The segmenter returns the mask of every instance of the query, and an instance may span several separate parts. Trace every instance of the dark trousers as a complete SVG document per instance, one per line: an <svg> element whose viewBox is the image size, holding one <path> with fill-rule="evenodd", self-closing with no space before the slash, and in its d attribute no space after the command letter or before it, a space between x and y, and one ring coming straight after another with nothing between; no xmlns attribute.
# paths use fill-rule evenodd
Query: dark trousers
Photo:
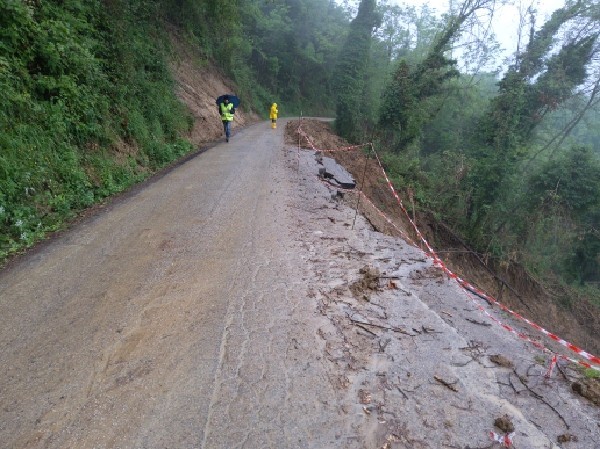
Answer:
<svg viewBox="0 0 600 449"><path fill-rule="evenodd" d="M231 133L230 131L231 129L231 121L222 121L226 138L229 138Z"/></svg>

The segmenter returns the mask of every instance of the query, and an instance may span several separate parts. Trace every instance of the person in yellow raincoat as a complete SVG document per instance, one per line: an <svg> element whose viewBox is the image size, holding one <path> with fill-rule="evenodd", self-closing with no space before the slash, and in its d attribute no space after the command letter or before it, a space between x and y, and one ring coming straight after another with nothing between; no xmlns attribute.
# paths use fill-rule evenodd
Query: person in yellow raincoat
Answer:
<svg viewBox="0 0 600 449"><path fill-rule="evenodd" d="M276 123L278 115L277 103L273 103L270 109L270 117L273 129L276 129Z"/></svg>

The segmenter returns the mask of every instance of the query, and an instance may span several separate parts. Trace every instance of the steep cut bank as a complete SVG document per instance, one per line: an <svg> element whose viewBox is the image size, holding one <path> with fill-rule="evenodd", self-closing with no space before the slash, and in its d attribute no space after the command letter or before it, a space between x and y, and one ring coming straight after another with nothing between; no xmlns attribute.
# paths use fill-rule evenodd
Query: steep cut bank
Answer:
<svg viewBox="0 0 600 449"><path fill-rule="evenodd" d="M185 105L193 120L193 124L186 136L196 148L216 140L223 136L223 129L215 103L215 98L226 93L237 93L237 89L234 83L223 74L215 65L203 58L201 54L189 44L185 40L179 31L171 28L170 35L174 56L170 65L176 84L176 93L181 102ZM236 113L233 125L233 130L243 127L260 119L258 115L249 108L249 103L242 98L242 105Z"/></svg>

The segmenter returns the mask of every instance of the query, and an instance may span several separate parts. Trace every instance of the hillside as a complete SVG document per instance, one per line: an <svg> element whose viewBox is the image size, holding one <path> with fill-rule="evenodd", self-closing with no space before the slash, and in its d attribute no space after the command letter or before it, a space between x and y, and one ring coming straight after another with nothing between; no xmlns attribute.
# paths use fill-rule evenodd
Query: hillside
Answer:
<svg viewBox="0 0 600 449"><path fill-rule="evenodd" d="M224 93L238 91L216 67L215 61L199 49L189 34L161 19L161 15L153 16L141 4L115 3L108 4L71 2L67 4L48 2L32 4L11 1L0 4L0 85L3 89L0 112L0 263L66 226L81 213L132 187L174 162L197 151L201 146L219 138L221 125L213 99ZM242 107L238 111L236 126L243 126L258 117L251 114L252 97L243 97Z"/></svg>

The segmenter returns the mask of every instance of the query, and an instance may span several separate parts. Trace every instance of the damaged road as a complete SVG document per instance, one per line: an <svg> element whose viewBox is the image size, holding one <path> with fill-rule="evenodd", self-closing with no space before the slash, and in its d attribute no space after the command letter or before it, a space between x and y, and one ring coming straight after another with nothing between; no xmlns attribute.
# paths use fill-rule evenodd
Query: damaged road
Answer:
<svg viewBox="0 0 600 449"><path fill-rule="evenodd" d="M265 121L235 134L229 144L218 145L56 239L0 274L0 446L10 448L446 448L502 447L491 438L510 436L516 448L600 448L600 409L570 387L581 375L565 364L547 381L545 355L496 326L489 326L469 296L435 269L421 251L396 238L377 233L361 214L355 220L355 197L319 180L319 165L312 152L284 145L282 129L275 131Z"/></svg>
<svg viewBox="0 0 600 449"><path fill-rule="evenodd" d="M580 370L561 361L551 377L547 378L550 357L489 320L477 307L482 306L519 331L527 333L520 325L459 287L432 264L422 251L400 239L377 233L361 215L354 225L356 196L346 191L341 195L327 183L314 181L321 157L313 151L301 150L299 176L301 180L299 222L313 224L302 232L301 243L309 253L308 260L313 268L309 297L315 297L317 310L326 321L318 330L333 375L330 380L346 420L347 435L337 435L345 442L338 447L399 448L435 448L500 447L511 442L516 448L577 448L600 447L600 411L591 400L581 398L578 389L590 393L597 381L581 378Z"/></svg>

